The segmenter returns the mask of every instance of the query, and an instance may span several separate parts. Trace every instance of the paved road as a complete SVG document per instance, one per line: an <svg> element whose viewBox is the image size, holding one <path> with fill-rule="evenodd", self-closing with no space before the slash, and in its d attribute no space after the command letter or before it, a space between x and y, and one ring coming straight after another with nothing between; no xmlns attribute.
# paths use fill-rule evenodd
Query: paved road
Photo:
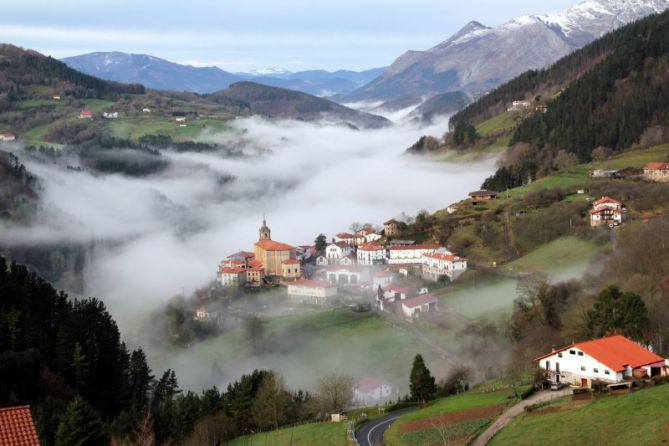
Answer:
<svg viewBox="0 0 669 446"><path fill-rule="evenodd" d="M572 389L568 388L558 391L552 391L548 390L539 392L513 406L505 412L478 437L471 446L485 446L492 438L496 434L504 427L515 417L524 411L525 407L535 404L548 401L560 397L566 396L572 394Z"/></svg>
<svg viewBox="0 0 669 446"><path fill-rule="evenodd" d="M402 415L416 409L414 408L409 408L390 413L380 418L368 422L362 425L355 433L356 438L360 446L383 446L383 434L394 421Z"/></svg>

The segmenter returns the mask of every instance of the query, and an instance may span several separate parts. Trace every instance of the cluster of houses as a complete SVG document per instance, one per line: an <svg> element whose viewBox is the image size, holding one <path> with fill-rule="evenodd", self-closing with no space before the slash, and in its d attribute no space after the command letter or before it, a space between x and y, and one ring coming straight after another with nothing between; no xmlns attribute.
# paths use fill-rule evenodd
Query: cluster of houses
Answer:
<svg viewBox="0 0 669 446"><path fill-rule="evenodd" d="M220 263L216 280L224 287L259 287L277 285L284 285L291 301L302 304L326 305L342 292L358 296L377 292L377 302L382 309L395 308L408 318L437 309L437 298L423 294L413 297L407 292L396 294L392 285L398 276L406 276L411 271L427 282L454 281L467 270L467 260L448 251L438 244L416 244L412 241L393 240L387 245L378 244L384 236L369 226L350 233L338 233L322 252L317 252L315 246L293 246L272 240L271 231L264 219L253 251L241 251L229 256ZM398 235L400 223L393 219L384 224L385 237Z"/></svg>

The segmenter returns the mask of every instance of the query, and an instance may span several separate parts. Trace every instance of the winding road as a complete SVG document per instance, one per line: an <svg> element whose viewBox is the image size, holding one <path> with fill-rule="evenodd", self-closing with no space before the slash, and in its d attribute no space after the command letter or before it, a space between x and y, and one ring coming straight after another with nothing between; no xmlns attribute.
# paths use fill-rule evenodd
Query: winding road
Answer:
<svg viewBox="0 0 669 446"><path fill-rule="evenodd" d="M416 409L414 408L409 408L390 413L380 418L368 422L364 424L355 432L355 436L360 446L383 446L383 434L394 421L402 415Z"/></svg>

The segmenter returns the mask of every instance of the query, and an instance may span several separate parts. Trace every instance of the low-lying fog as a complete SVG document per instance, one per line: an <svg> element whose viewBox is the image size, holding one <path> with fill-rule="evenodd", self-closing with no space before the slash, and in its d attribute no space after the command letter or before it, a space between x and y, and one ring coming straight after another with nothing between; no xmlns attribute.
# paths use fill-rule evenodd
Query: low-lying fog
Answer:
<svg viewBox="0 0 669 446"><path fill-rule="evenodd" d="M171 162L168 170L142 178L80 172L22 157L30 170L41 179L43 187L43 212L32 227L4 227L0 234L0 243L50 243L62 241L122 240L118 247L97 250L95 257L85 268L84 295L100 297L104 300L124 330L135 317L147 312L176 294L188 294L214 279L218 263L229 254L241 249L252 250L264 213L271 228L273 239L292 244L311 244L319 232L331 237L336 233L347 230L352 222L380 223L403 212L413 214L422 209L437 210L466 197L467 192L477 189L494 168L494 160L462 164L439 163L402 155L423 134L442 134L446 123L428 129L402 125L382 130L358 131L341 126L328 126L294 122L272 123L256 118L236 121L237 132L206 135L205 139L215 141L241 135L266 153L256 156L228 158L216 154L163 152Z"/></svg>

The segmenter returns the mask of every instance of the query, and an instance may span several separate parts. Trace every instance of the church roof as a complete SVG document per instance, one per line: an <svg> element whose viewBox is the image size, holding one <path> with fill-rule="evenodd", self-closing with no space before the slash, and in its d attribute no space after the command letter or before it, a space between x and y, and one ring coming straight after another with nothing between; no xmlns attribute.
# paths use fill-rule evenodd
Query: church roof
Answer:
<svg viewBox="0 0 669 446"><path fill-rule="evenodd" d="M255 247L256 246L266 251L288 251L296 249L293 246L271 240L262 240L255 243Z"/></svg>

